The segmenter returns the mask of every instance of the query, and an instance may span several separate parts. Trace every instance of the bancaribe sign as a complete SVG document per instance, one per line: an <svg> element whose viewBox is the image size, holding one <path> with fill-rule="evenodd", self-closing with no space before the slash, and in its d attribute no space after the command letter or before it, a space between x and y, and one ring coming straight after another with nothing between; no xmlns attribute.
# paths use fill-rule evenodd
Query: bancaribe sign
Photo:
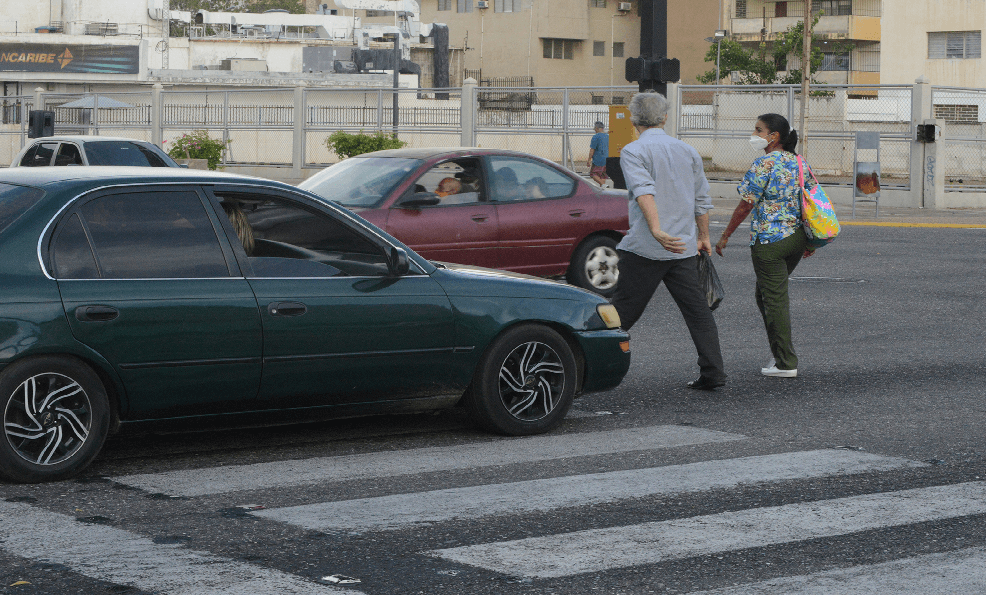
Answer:
<svg viewBox="0 0 986 595"><path fill-rule="evenodd" d="M139 47L135 45L68 45L62 44L0 43L0 72L51 72L121 74L135 74L139 72Z"/></svg>

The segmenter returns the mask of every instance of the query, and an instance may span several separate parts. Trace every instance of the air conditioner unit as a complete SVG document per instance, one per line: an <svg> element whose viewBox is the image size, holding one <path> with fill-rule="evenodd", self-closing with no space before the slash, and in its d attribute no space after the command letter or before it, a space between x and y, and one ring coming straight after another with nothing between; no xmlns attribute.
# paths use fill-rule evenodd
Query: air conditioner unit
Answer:
<svg viewBox="0 0 986 595"><path fill-rule="evenodd" d="M477 7L481 9L487 9L489 8L489 4L488 0L478 0L477 3Z"/></svg>
<svg viewBox="0 0 986 595"><path fill-rule="evenodd" d="M626 12L631 10L632 6L630 2L619 2L618 5L618 10Z"/></svg>

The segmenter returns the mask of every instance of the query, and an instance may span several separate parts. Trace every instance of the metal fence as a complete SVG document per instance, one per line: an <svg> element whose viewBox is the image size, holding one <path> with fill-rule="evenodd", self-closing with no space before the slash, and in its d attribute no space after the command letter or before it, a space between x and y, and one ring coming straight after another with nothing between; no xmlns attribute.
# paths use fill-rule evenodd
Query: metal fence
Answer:
<svg viewBox="0 0 986 595"><path fill-rule="evenodd" d="M43 94L39 108L55 111L57 134L99 134L161 141L166 150L180 135L200 130L229 143L223 162L230 165L269 165L316 168L338 161L325 142L336 131L395 134L410 147L459 146L462 138L462 89L388 89L274 88L235 90L161 90L155 106L155 93L145 87L133 93L75 94ZM470 99L475 108L474 144L483 147L520 150L551 159L583 174L594 123L600 121L609 129L609 106L626 104L637 90L631 86L579 88L479 87ZM879 131L884 187L909 188L914 114L912 86L813 85L808 112L807 154L816 172L829 184L851 184L856 132ZM799 86L713 86L673 86L673 131L702 154L710 180L737 181L754 156L746 142L758 114L780 112L796 125L802 103ZM986 89L932 87L934 115L944 125L940 151L949 191L986 188ZM0 131L0 164L8 164L27 140L27 114L38 98L32 96L3 97Z"/></svg>
<svg viewBox="0 0 986 595"><path fill-rule="evenodd" d="M973 190L982 191L986 186L986 90L948 87L932 87L933 114L943 129L940 141L939 159L945 171L945 182L949 191Z"/></svg>
<svg viewBox="0 0 986 595"><path fill-rule="evenodd" d="M856 132L873 131L880 133L883 182L884 187L910 187L911 105L911 86L857 86L817 85L812 87L808 105L808 131L806 143L802 145L815 172L828 184L852 184ZM714 180L738 180L747 170L754 156L747 142L757 117L765 113L778 113L785 117L797 128L802 100L799 86L683 86L678 87L678 136L695 147L704 158L708 177Z"/></svg>

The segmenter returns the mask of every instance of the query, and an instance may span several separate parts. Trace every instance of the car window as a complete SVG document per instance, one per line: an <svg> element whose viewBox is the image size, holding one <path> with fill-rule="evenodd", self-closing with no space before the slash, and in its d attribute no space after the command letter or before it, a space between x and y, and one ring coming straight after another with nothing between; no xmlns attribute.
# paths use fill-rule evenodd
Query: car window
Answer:
<svg viewBox="0 0 986 595"><path fill-rule="evenodd" d="M408 191L413 193L420 192L428 192L437 194L440 199L439 206L467 204L481 201L480 182L480 165L478 159L470 158L466 158L442 163L431 168L419 177Z"/></svg>
<svg viewBox="0 0 986 595"><path fill-rule="evenodd" d="M85 149L89 165L94 166L102 165L109 166L169 167L171 166L162 155L158 154L153 147L142 143L127 141L93 141L85 143Z"/></svg>
<svg viewBox="0 0 986 595"><path fill-rule="evenodd" d="M25 155L20 164L22 166L30 167L47 166L51 165L52 160L59 143L38 143Z"/></svg>
<svg viewBox="0 0 986 595"><path fill-rule="evenodd" d="M379 205L407 176L421 165L421 160L398 158L362 157L352 157L329 167L301 183L298 187L309 191L325 199L347 207L373 208Z"/></svg>
<svg viewBox="0 0 986 595"><path fill-rule="evenodd" d="M53 243L52 254L52 260L56 278L63 279L87 279L98 278L99 274L95 259L88 239L78 214L74 213L69 218L59 229Z"/></svg>
<svg viewBox="0 0 986 595"><path fill-rule="evenodd" d="M198 195L192 191L144 191L104 196L86 203L81 210L92 243L102 278L205 278L229 276L229 272L213 225Z"/></svg>
<svg viewBox="0 0 986 595"><path fill-rule="evenodd" d="M2 233L5 229L25 212L36 204L44 195L44 191L38 188L20 186L0 183L0 233Z"/></svg>
<svg viewBox="0 0 986 595"><path fill-rule="evenodd" d="M68 166L83 165L82 155L78 147L72 143L62 143L59 147L58 152L55 157L54 166Z"/></svg>
<svg viewBox="0 0 986 595"><path fill-rule="evenodd" d="M250 194L217 192L218 197L247 256L255 277L328 277L351 276L384 276L390 273L383 248L331 216L285 198Z"/></svg>
<svg viewBox="0 0 986 595"><path fill-rule="evenodd" d="M491 201L504 202L556 198L567 197L575 191L575 180L551 166L530 159L507 157L490 157L492 177Z"/></svg>

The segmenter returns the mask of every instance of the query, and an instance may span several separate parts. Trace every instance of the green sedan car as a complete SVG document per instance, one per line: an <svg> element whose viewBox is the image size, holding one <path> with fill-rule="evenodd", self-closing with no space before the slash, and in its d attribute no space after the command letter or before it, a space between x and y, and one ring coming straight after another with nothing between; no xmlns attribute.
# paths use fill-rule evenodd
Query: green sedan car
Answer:
<svg viewBox="0 0 986 595"><path fill-rule="evenodd" d="M464 406L482 428L512 436L548 432L562 421L577 394L617 387L629 368L629 338L612 306L597 295L560 283L486 269L429 262L359 216L293 186L261 179L185 169L87 168L15 168L0 172L0 407L4 432L0 444L0 478L20 482L59 480L78 474L97 455L109 433L164 422L188 424L299 420Z"/></svg>

